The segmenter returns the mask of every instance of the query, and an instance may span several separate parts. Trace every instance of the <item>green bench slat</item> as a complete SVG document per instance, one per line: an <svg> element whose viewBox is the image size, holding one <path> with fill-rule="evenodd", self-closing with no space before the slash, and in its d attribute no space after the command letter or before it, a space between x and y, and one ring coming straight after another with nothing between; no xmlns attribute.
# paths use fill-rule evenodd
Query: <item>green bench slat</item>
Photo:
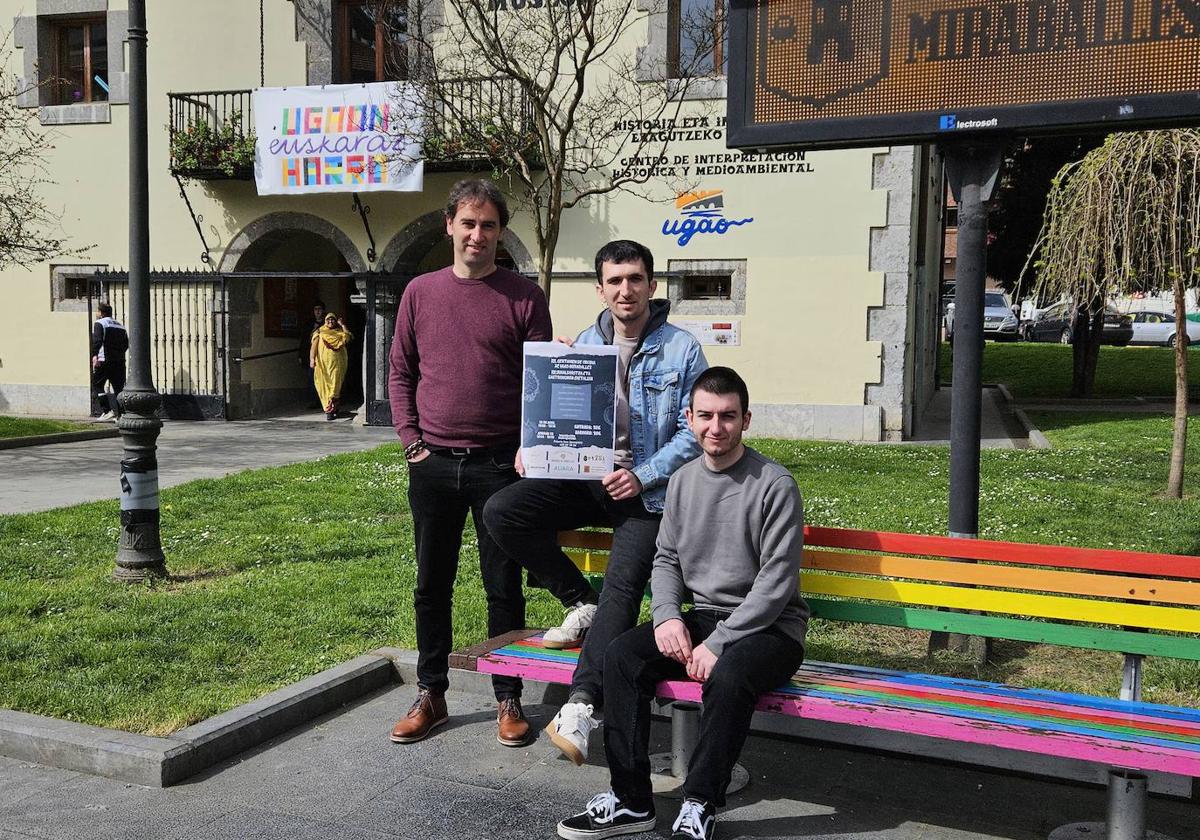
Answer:
<svg viewBox="0 0 1200 840"><path fill-rule="evenodd" d="M1200 638L1127 631L1090 626L1064 624L915 608L897 607L804 596L815 616L824 619L989 637L1153 656L1163 656L1180 659L1200 660Z"/></svg>

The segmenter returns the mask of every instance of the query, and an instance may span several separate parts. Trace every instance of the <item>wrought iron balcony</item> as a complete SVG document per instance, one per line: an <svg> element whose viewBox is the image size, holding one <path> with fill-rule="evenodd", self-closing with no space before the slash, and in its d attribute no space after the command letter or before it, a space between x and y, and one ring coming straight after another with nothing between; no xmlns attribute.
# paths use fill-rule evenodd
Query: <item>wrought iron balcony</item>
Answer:
<svg viewBox="0 0 1200 840"><path fill-rule="evenodd" d="M426 170L435 172L483 170L494 165L488 150L490 137L496 144L533 139L532 109L524 92L513 81L479 77L438 81L439 94L430 102L424 154ZM250 179L254 177L254 137L251 90L168 93L170 105L170 166L172 175L203 180Z"/></svg>
<svg viewBox="0 0 1200 840"><path fill-rule="evenodd" d="M170 144L170 166L172 175L207 180L238 179L254 179L254 139L251 90L168 93L170 105L169 140Z"/></svg>
<svg viewBox="0 0 1200 840"><path fill-rule="evenodd" d="M488 147L509 149L527 147L532 151L535 135L532 108L527 95L512 79L497 79L489 77L473 77L437 81L432 83L437 92L429 106L427 134L424 151L427 171L489 170L494 163Z"/></svg>

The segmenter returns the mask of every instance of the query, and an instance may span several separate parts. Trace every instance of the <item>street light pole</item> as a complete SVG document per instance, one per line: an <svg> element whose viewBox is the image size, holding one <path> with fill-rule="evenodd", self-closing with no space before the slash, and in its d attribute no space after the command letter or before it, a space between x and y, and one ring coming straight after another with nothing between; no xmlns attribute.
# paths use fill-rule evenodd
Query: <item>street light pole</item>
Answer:
<svg viewBox="0 0 1200 840"><path fill-rule="evenodd" d="M153 384L150 357L149 221L147 81L147 37L145 0L128 0L130 166L129 171L130 250L127 318L130 342L128 382L118 397L121 412L117 425L123 440L124 456L121 462L120 501L121 532L113 577L122 582L136 582L166 575L165 559L161 547L158 471L156 444L162 425L157 413L162 401Z"/></svg>

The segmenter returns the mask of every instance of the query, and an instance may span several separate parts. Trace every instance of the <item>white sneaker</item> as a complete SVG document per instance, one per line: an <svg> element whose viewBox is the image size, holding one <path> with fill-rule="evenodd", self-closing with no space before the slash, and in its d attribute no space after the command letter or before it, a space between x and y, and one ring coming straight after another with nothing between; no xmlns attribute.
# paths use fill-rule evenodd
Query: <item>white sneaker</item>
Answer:
<svg viewBox="0 0 1200 840"><path fill-rule="evenodd" d="M559 711L545 730L553 743L578 766L583 765L587 758L590 733L600 724L593 716L594 708L591 704L577 703L566 703Z"/></svg>
<svg viewBox="0 0 1200 840"><path fill-rule="evenodd" d="M560 626L547 630L543 638L543 644L545 648L558 650L577 647L581 644L583 637L594 621L597 605L591 604L579 603L570 610Z"/></svg>
<svg viewBox="0 0 1200 840"><path fill-rule="evenodd" d="M114 420L114 414L110 411L106 411L96 418L96 422L104 422Z"/></svg>

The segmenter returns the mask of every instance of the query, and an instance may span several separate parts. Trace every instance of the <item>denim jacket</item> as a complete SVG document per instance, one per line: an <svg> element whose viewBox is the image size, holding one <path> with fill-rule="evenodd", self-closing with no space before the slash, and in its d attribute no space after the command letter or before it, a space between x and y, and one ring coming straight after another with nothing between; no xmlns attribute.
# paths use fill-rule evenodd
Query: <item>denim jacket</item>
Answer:
<svg viewBox="0 0 1200 840"><path fill-rule="evenodd" d="M661 513L664 508L667 481L679 467L700 454L700 448L686 422L684 411L693 384L708 365L698 341L688 332L666 322L670 307L669 301L654 298L650 303L650 318L630 363L629 380L630 440L634 467L633 472L642 484L642 501L648 512ZM613 315L606 309L598 317L596 323L579 334L576 341L581 344L613 344Z"/></svg>

